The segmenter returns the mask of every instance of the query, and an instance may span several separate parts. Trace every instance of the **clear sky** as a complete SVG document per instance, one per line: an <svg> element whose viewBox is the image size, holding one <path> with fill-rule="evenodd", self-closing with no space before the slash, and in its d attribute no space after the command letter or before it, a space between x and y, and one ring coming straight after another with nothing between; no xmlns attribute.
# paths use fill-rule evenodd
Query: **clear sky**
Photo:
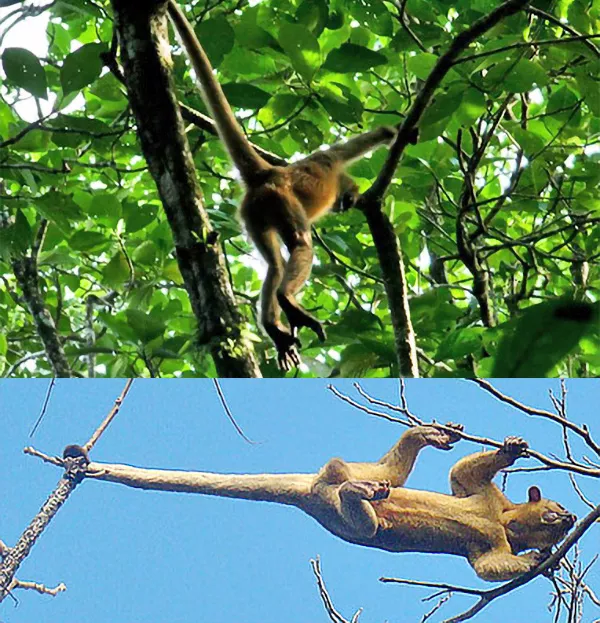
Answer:
<svg viewBox="0 0 600 623"><path fill-rule="evenodd" d="M381 552L349 544L334 537L297 509L272 504L183 494L139 491L111 483L84 481L59 512L18 573L18 578L53 585L64 581L69 589L55 598L18 590L18 607L8 598L0 607L0 621L7 623L83 620L87 623L199 623L311 623L327 621L308 561L320 554L326 584L338 610L348 618L362 606L361 623L417 623L432 604L419 601L430 593L425 589L380 584L381 575L482 586L464 559L443 555ZM248 445L236 433L224 415L211 381L198 380L136 381L118 417L93 451L93 460L146 466L235 473L284 472L316 472L332 455L352 460L377 460L404 430L395 424L373 418L334 398L324 380L221 381L222 387L239 424L259 445ZM27 437L42 405L49 381L4 381L0 381L0 538L12 546L57 482L61 471L21 452L27 444L50 454L59 454L67 443L84 443L111 407L125 381L58 380L45 418L32 441ZM462 422L470 432L500 439L512 433L526 437L536 449L561 454L561 442L556 427L540 419L529 418L501 404L469 381L408 381L407 394L411 411L425 419ZM547 607L551 585L544 577L539 579L491 606L475 620L490 623L507 623L506 612L518 613L508 621L550 622ZM539 484L544 495L555 498L581 517L587 511L572 491L566 474L546 472L512 474L506 491L513 501L524 501L528 485ZM463 440L449 453L426 448L407 486L448 492L447 472L457 459L480 448ZM598 434L599 381L568 381L569 416L575 421L588 423ZM502 390L529 404L549 409L548 388L558 392L558 380L507 380L494 382ZM363 381L364 389L389 402L397 399L397 381ZM598 550L600 524L582 539L583 561L587 563ZM447 616L472 603L470 598L456 596L440 611ZM579 479L582 490L598 502L597 482ZM333 381L340 390L356 396L350 381ZM600 587L600 566L587 577L591 584ZM583 622L587 623L599 617L589 606Z"/></svg>

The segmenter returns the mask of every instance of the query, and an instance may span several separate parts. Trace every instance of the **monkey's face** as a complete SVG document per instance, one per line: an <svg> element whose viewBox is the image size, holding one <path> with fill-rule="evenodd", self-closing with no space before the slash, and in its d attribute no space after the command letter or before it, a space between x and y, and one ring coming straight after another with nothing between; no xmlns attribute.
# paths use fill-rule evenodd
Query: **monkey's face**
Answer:
<svg viewBox="0 0 600 623"><path fill-rule="evenodd" d="M529 492L529 499L527 503L519 505L517 509L509 511L509 519L505 526L508 538L513 548L517 551L521 551L525 549L534 549L545 550L561 541L573 526L576 520L576 516L568 511L558 503L541 497L541 493L538 487L530 487Z"/></svg>

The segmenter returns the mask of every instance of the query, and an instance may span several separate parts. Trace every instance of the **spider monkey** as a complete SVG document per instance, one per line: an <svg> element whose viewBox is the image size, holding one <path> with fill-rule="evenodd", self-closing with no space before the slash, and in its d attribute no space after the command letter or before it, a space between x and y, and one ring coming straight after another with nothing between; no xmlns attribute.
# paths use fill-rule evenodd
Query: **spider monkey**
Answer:
<svg viewBox="0 0 600 623"><path fill-rule="evenodd" d="M420 552L452 554L466 558L480 578L490 581L505 581L528 572L548 557L550 548L561 540L574 525L576 517L556 502L542 498L539 487L530 487L526 503L512 503L492 481L495 475L527 454L527 443L518 437L507 437L500 449L472 454L460 459L449 472L452 495L403 488L421 450L427 446L449 451L460 436L461 426L449 424L442 427L434 425L418 426L408 429L388 453L375 463L349 463L337 458L332 459L316 474L221 474L139 468L120 464L89 463L86 477L143 489L175 491L279 503L297 507L315 519L330 532L348 542L393 552Z"/></svg>
<svg viewBox="0 0 600 623"><path fill-rule="evenodd" d="M246 192L242 202L240 214L248 234L269 266L261 292L261 323L277 349L279 367L285 372L300 364L298 328L309 327L322 342L327 337L321 323L297 302L296 296L310 275L313 257L311 224L335 205L343 209L351 207L359 196L357 184L343 171L345 165L378 146L391 143L397 135L397 129L390 127L381 127L331 147L326 151L318 151L287 167L275 166L265 161L253 148L235 118L231 108L215 76L211 65L187 18L174 0L168 0L168 13L199 81L201 95L216 124L219 135L242 179ZM290 253L286 263L281 253L281 241ZM289 329L279 320L282 309L290 325ZM410 142L417 143L416 129Z"/></svg>

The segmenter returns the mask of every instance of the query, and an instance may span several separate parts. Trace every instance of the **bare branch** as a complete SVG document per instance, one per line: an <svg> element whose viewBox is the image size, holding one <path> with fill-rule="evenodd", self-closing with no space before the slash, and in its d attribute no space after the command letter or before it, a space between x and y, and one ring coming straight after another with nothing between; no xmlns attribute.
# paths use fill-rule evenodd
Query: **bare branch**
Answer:
<svg viewBox="0 0 600 623"><path fill-rule="evenodd" d="M254 445L258 443L254 441L247 437L241 428L236 421L229 407L222 390L218 379L214 378L213 381L216 390L224 410L228 418L232 424L239 435L248 443Z"/></svg>
<svg viewBox="0 0 600 623"><path fill-rule="evenodd" d="M350 621L344 618L335 608L327 590L322 576L319 555L315 559L311 559L310 561L312 569L317 581L319 592L327 613L330 619L334 623L358 623L362 609L359 609L354 615Z"/></svg>
<svg viewBox="0 0 600 623"><path fill-rule="evenodd" d="M53 377L50 382L46 393L41 411L29 435L30 439L34 434L42 420L46 412L50 397L54 386L56 381L55 377Z"/></svg>
<svg viewBox="0 0 600 623"><path fill-rule="evenodd" d="M83 447L89 452L93 447L118 413L122 404L130 389L134 379L127 379L125 386L119 397L115 401L113 408L88 441Z"/></svg>
<svg viewBox="0 0 600 623"><path fill-rule="evenodd" d="M56 587L52 588L47 587L43 584L30 581L23 581L16 579L14 579L11 586L11 590L18 589L33 590L41 594L55 596L61 592L66 591L67 587L64 583L59 583Z"/></svg>
<svg viewBox="0 0 600 623"><path fill-rule="evenodd" d="M579 426L569 421L560 415L552 412L528 406L504 394L497 389L488 381L484 379L470 379L499 400L508 404L531 416L537 416L545 418L567 428L581 437L590 448L600 457L600 445L594 441L589 430L586 425Z"/></svg>

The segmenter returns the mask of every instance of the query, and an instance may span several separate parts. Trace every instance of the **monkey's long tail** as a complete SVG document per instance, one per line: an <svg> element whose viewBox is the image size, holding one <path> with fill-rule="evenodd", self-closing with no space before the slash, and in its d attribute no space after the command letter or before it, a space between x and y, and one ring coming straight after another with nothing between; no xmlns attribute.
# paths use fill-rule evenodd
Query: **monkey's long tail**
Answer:
<svg viewBox="0 0 600 623"><path fill-rule="evenodd" d="M251 185L260 173L273 168L258 155L246 137L238 123L220 85L214 75L211 64L195 34L194 30L175 0L170 0L168 4L168 12L182 45L186 51L201 87L200 92L216 124L220 136L234 164L238 169L242 178L246 184Z"/></svg>

